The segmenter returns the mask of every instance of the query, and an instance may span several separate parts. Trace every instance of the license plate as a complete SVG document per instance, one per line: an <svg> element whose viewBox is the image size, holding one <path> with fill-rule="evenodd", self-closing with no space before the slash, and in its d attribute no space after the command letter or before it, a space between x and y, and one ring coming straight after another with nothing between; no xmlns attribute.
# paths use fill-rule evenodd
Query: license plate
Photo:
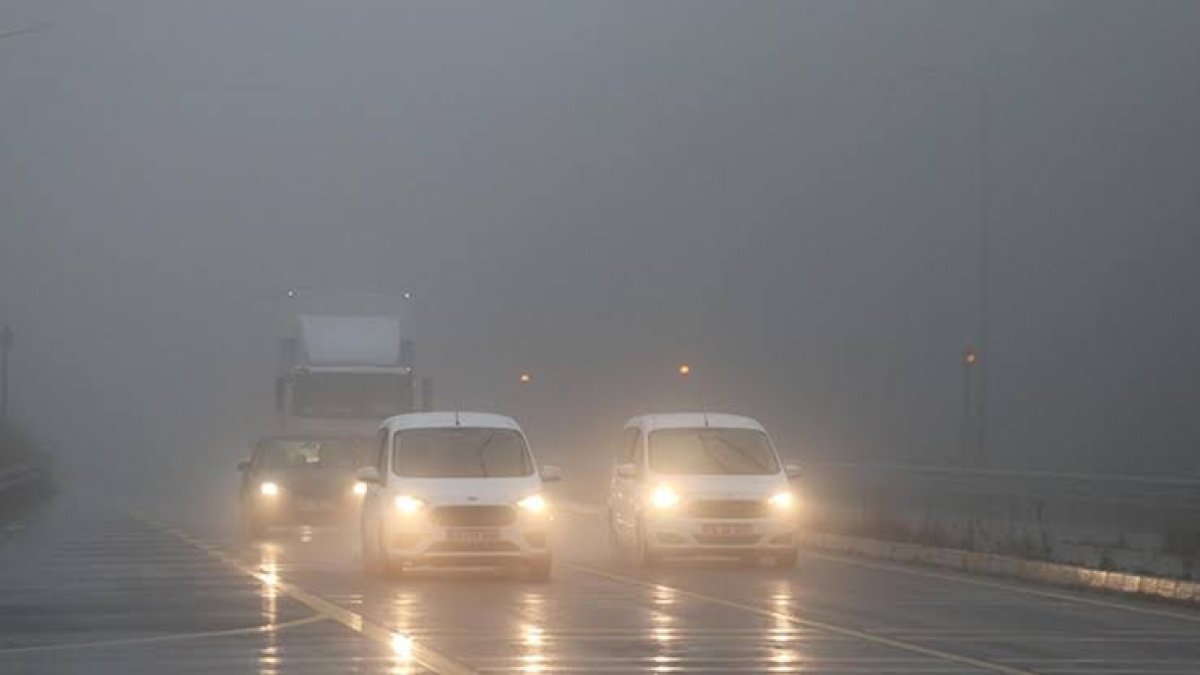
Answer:
<svg viewBox="0 0 1200 675"><path fill-rule="evenodd" d="M465 543L482 543L496 541L499 539L499 531L492 529L450 529L447 533L447 539L452 542Z"/></svg>
<svg viewBox="0 0 1200 675"><path fill-rule="evenodd" d="M748 535L753 534L753 527L749 524L703 524L701 527L702 534L707 535L721 536L742 535Z"/></svg>
<svg viewBox="0 0 1200 675"><path fill-rule="evenodd" d="M310 511L321 510L327 507L327 502L316 500L307 499L301 501L299 505L300 510L305 511Z"/></svg>

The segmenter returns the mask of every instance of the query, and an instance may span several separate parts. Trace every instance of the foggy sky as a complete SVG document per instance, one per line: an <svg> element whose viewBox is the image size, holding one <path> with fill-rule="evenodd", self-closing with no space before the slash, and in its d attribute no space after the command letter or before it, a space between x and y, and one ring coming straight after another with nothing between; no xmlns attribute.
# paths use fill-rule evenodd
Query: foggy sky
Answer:
<svg viewBox="0 0 1200 675"><path fill-rule="evenodd" d="M787 455L937 462L957 454L962 396L960 353L977 335L981 99L991 124L985 165L992 205L989 442L992 465L1143 472L1195 470L1200 437L1200 189L1200 4L1193 2L436 2L206 2L9 0L0 9L4 30L51 21L49 30L0 39L0 319L16 329L13 412L69 465L231 468L271 405L281 288L414 292L411 321L420 369L436 378L440 404L511 412L529 423L540 454L570 465L604 467L610 438L630 414L701 406L759 416ZM685 385L672 372L686 360L697 374ZM521 368L535 373L535 387L516 386Z"/></svg>

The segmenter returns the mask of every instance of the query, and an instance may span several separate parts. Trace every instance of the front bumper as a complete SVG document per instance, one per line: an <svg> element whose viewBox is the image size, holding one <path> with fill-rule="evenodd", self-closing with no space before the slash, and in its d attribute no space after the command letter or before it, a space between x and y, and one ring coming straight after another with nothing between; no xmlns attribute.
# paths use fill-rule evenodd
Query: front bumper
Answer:
<svg viewBox="0 0 1200 675"><path fill-rule="evenodd" d="M520 566L547 560L551 555L549 537L550 516L526 514L510 507L484 505L483 508L511 509L511 522L497 523L446 522L436 514L437 507L415 514L389 514L385 526L384 545L390 560L403 566L446 566L450 567L501 566Z"/></svg>
<svg viewBox="0 0 1200 675"><path fill-rule="evenodd" d="M756 554L769 555L785 553L795 550L797 543L797 523L794 517L780 516L757 518L707 518L672 514L648 513L644 518L646 542L658 553L665 556L703 556Z"/></svg>
<svg viewBox="0 0 1200 675"><path fill-rule="evenodd" d="M342 497L309 497L289 494L267 495L256 494L251 496L249 508L255 519L266 525L281 525L331 523L347 519L358 513L361 503L361 498L354 495Z"/></svg>

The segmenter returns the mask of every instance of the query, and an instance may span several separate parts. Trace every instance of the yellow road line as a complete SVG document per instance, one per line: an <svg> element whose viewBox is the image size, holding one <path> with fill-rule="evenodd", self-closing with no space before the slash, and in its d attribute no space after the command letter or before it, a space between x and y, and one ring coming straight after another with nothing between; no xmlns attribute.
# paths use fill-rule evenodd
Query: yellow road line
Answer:
<svg viewBox="0 0 1200 675"><path fill-rule="evenodd" d="M814 552L806 548L801 555L806 557L855 566L860 568L902 573L917 576L965 584L1093 606L1132 612L1152 616L1165 617L1184 621L1200 623L1200 613L1188 613L1162 608L1147 607L1096 597L1086 596L975 577L967 573L958 574L944 573L935 570L923 569L898 563L863 560L856 557Z"/></svg>
<svg viewBox="0 0 1200 675"><path fill-rule="evenodd" d="M359 614L332 603L292 583L284 581L275 572L269 575L246 565L217 547L192 538L183 531L134 511L131 515L191 545L239 572L256 579L303 604L319 614L377 642L403 657L407 657L424 667L444 675L474 675L475 671L467 666L426 646L419 644L409 636L391 631L386 627Z"/></svg>
<svg viewBox="0 0 1200 675"><path fill-rule="evenodd" d="M325 615L315 615L282 623L271 624L231 629L130 638L59 644L38 645L0 649L0 657L12 654L124 646L208 638L277 632L284 629L327 620Z"/></svg>
<svg viewBox="0 0 1200 675"><path fill-rule="evenodd" d="M977 659L967 656L914 644L830 623L803 618L784 612L766 609L718 597L612 573L575 563L562 563L566 567L606 579L647 588L668 590L681 596L736 609L764 617L785 621L792 624L821 630L829 633L856 638L864 641L963 665L982 670L1010 675L1033 675L1034 672Z"/></svg>

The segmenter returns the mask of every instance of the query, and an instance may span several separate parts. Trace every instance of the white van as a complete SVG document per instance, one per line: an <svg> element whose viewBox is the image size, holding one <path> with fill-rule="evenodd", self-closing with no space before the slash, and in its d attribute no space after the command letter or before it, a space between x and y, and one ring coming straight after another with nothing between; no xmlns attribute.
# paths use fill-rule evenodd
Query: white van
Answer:
<svg viewBox="0 0 1200 675"><path fill-rule="evenodd" d="M538 467L522 430L512 418L497 415L465 412L433 412L398 415L383 422L373 463L358 472L358 479L367 485L362 511L362 551L364 566L370 572L397 573L407 568L422 566L499 566L524 568L532 579L543 580L550 576L552 557L549 542L550 511L542 492L543 482L560 479L557 467Z"/></svg>
<svg viewBox="0 0 1200 675"><path fill-rule="evenodd" d="M784 466L764 428L754 419L733 415L705 413L679 413L636 417L628 421L617 454L608 504L609 538L614 551L630 554L642 565L655 565L664 557L701 556L732 556L748 560L770 556L779 567L792 566L796 562L797 499L789 480L800 472L796 466Z"/></svg>

